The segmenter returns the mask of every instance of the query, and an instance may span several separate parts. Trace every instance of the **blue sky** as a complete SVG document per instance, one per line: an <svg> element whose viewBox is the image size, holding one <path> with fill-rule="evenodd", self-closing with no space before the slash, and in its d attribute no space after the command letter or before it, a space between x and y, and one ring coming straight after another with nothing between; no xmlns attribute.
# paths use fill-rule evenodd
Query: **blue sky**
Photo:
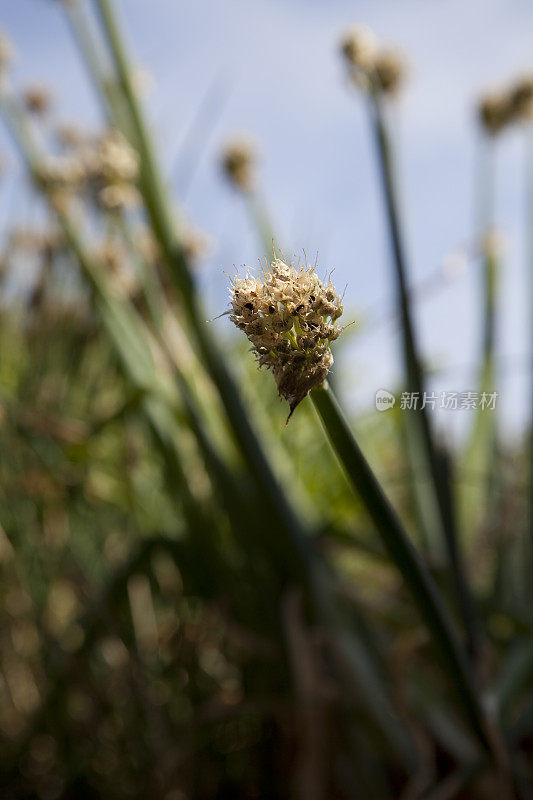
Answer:
<svg viewBox="0 0 533 800"><path fill-rule="evenodd" d="M364 21L385 41L396 43L407 53L410 79L396 111L404 212L413 283L423 282L440 267L444 258L473 237L474 223L473 183L477 138L473 107L478 92L533 67L533 4L527 0L316 0L124 0L118 4L137 61L152 75L153 85L147 99L167 168L190 217L212 237L212 249L201 278L209 310L216 314L226 306L225 275L235 265L256 262L261 251L238 197L221 180L216 159L222 143L234 132L246 131L258 141L264 190L282 241L318 260L323 270L335 268L335 281L346 289L346 306L355 311L370 309L382 318L391 307L390 262L373 148L362 99L347 84L338 54L338 40L347 24ZM508 241L500 295L500 356L507 366L500 376L501 411L514 431L527 414L529 333L527 321L529 290L522 242L525 233L523 137L518 130L502 138L498 154L498 221ZM19 54L12 79L18 86L38 81L55 87L59 118L93 122L97 114L94 98L72 43L59 2L40 0L1 0L0 24L14 40ZM437 382L438 390L476 389L471 369L479 344L478 267L472 262L456 280L446 283L416 307L424 352L445 370ZM394 325L382 324L352 340L344 355L343 378L347 399L354 408L368 408L376 389L393 387L399 372ZM202 153L188 186L184 186L192 150L191 124L210 91L214 116L201 127ZM462 423L458 419L445 418L452 428Z"/></svg>

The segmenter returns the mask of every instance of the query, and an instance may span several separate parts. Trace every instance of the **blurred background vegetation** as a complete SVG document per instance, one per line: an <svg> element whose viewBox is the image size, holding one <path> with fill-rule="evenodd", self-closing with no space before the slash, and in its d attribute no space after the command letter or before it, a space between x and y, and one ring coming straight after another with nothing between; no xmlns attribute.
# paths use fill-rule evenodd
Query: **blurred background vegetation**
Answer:
<svg viewBox="0 0 533 800"><path fill-rule="evenodd" d="M362 273L354 274L344 297L346 329L336 345L330 387L318 387L299 405L288 425L271 376L258 369L243 337L234 336L225 317L210 323L200 264L210 239L193 225L171 190L127 36L112 0L60 0L80 61L100 100L100 127L62 124L50 87L21 85L8 30L0 38L0 113L11 144L3 168L0 280L0 615L0 784L5 798L160 798L167 800L222 798L372 799L527 798L533 797L533 640L532 636L533 464L529 419L512 438L499 407L484 409L480 397L501 396L498 365L499 308L505 285L502 238L497 226L496 155L508 130L524 139L525 213L533 217L533 75L510 75L501 88L481 96L474 119L479 156L473 244L414 284L406 253L396 151L398 112L408 87L408 57L359 26L332 41L348 103L363 107L374 151L375 177L384 211L383 246L389 248L391 308L364 314L355 308ZM435 421L438 411L402 409L400 394L434 392L440 376L427 364L417 331L416 308L467 260L477 264L478 350L472 386L479 408L461 411L464 430L460 439ZM353 365L347 345L369 332L378 337L386 325L394 331L397 368L389 386L399 400L384 414L369 403L347 422L333 394L349 388ZM227 142L215 167L249 216L257 258L272 257L273 246L291 255L290 242L280 240L262 190L256 144L241 136ZM199 115L181 165L192 170L209 123ZM533 297L533 241L527 225L521 295ZM456 312L452 301L440 332L445 341ZM220 291L214 313L225 312L227 295ZM320 275L332 269L318 258ZM217 266L233 275L232 261Z"/></svg>

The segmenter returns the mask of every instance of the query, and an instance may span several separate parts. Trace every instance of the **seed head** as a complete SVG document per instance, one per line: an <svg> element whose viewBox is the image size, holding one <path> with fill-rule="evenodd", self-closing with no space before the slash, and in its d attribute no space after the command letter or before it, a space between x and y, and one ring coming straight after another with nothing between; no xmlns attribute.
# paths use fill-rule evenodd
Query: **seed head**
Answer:
<svg viewBox="0 0 533 800"><path fill-rule="evenodd" d="M50 196L60 197L65 197L70 196L79 189L86 177L86 173L84 165L80 159L74 155L67 155L63 156L47 156L38 167L36 176L41 185Z"/></svg>
<svg viewBox="0 0 533 800"><path fill-rule="evenodd" d="M222 169L229 181L237 188L243 191L251 189L255 181L255 168L256 152L252 142L243 136L234 139L227 144L222 155Z"/></svg>
<svg viewBox="0 0 533 800"><path fill-rule="evenodd" d="M266 366L272 371L280 396L288 401L291 415L296 407L314 386L324 381L333 363L330 345L341 333L338 321L343 312L342 301L330 280L325 286L320 280L313 267L307 265L295 267L277 258L270 264L270 270L262 270L258 276L234 277L230 288L232 312L230 319L249 339L260 366Z"/></svg>
<svg viewBox="0 0 533 800"><path fill-rule="evenodd" d="M518 120L525 120L533 118L533 75L529 75L521 78L515 85L511 93L511 101L513 117Z"/></svg>
<svg viewBox="0 0 533 800"><path fill-rule="evenodd" d="M29 112L38 116L43 116L49 111L53 100L51 92L46 87L38 86L31 86L26 89L23 95L23 100L26 107Z"/></svg>
<svg viewBox="0 0 533 800"><path fill-rule="evenodd" d="M119 130L111 129L104 134L98 142L95 152L95 162L96 170L106 184L129 182L135 181L138 175L139 167L139 158L137 153L129 144Z"/></svg>
<svg viewBox="0 0 533 800"><path fill-rule="evenodd" d="M375 61L374 67L376 80L379 88L387 95L394 95L400 87L405 75L405 63L401 54L394 50L390 49L385 49L380 51Z"/></svg>
<svg viewBox="0 0 533 800"><path fill-rule="evenodd" d="M497 135L511 122L513 113L513 107L509 93L505 92L497 91L486 94L480 101L478 112L480 121L486 132L493 136Z"/></svg>
<svg viewBox="0 0 533 800"><path fill-rule="evenodd" d="M341 41L341 51L347 63L351 70L355 69L367 72L373 68L378 46L377 39L372 31L364 25L354 27L347 32Z"/></svg>
<svg viewBox="0 0 533 800"><path fill-rule="evenodd" d="M141 202L141 196L136 187L130 183L114 183L106 186L100 190L97 196L98 201L102 208L108 211L116 211L132 209L139 206Z"/></svg>

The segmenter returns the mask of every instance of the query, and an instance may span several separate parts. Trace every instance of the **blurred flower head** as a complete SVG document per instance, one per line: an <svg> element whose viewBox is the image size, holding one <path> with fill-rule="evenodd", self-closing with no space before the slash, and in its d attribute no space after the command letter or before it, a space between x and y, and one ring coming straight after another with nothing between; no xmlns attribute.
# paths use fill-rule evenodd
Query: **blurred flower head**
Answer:
<svg viewBox="0 0 533 800"><path fill-rule="evenodd" d="M487 133L494 136L501 132L511 121L513 110L511 98L508 92L500 91L493 91L486 94L481 98L478 109L478 115L482 126Z"/></svg>
<svg viewBox="0 0 533 800"><path fill-rule="evenodd" d="M139 206L141 202L141 196L136 187L130 183L115 183L106 186L99 191L98 196L98 202L106 211L125 211Z"/></svg>
<svg viewBox="0 0 533 800"><path fill-rule="evenodd" d="M50 109L52 105L53 99L52 93L45 86L30 86L23 92L23 101L26 107L29 112L38 116L45 115Z"/></svg>
<svg viewBox="0 0 533 800"><path fill-rule="evenodd" d="M111 129L101 136L92 155L94 159L93 164L95 172L99 174L106 183L118 183L135 181L138 177L139 165L139 158L137 153L129 144L123 135L117 129Z"/></svg>
<svg viewBox="0 0 533 800"><path fill-rule="evenodd" d="M353 27L347 31L341 41L341 51L349 67L367 72L373 68L378 48L378 42L374 33L367 27L363 25L359 25Z"/></svg>
<svg viewBox="0 0 533 800"><path fill-rule="evenodd" d="M83 184L87 176L86 170L82 160L75 154L58 156L49 156L42 160L36 171L36 179L48 195L50 200L56 208L64 208Z"/></svg>
<svg viewBox="0 0 533 800"><path fill-rule="evenodd" d="M227 178L234 186L243 191L246 191L252 188L255 181L255 173L256 151L251 138L241 135L234 138L226 144L222 154L222 168Z"/></svg>
<svg viewBox="0 0 533 800"><path fill-rule="evenodd" d="M401 86L405 73L405 61L400 52L393 48L387 47L382 47L377 38L366 26L357 26L348 31L341 41L341 51L348 66L351 77L355 84L373 93L379 92L391 96L395 94Z"/></svg>
<svg viewBox="0 0 533 800"><path fill-rule="evenodd" d="M401 53L393 49L382 49L377 55L374 66L374 71L376 79L380 89L387 95L394 95L400 88L405 75L405 61Z"/></svg>
<svg viewBox="0 0 533 800"><path fill-rule="evenodd" d="M533 75L526 75L519 79L514 86L511 93L511 103L513 116L518 120L525 120L533 118Z"/></svg>

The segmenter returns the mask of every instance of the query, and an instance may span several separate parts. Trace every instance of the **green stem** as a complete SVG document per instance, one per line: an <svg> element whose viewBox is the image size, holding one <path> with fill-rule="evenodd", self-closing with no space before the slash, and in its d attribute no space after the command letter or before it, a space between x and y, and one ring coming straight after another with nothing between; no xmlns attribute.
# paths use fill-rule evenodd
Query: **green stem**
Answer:
<svg viewBox="0 0 533 800"><path fill-rule="evenodd" d="M478 390L481 395L494 391L495 377L496 311L499 265L497 243L491 240L494 235L495 199L495 140L493 136L483 136L479 144L478 166L476 180L476 237L480 260L480 285L482 301L482 322ZM474 484L462 484L459 489L460 499L459 508L461 527L465 535L472 538L484 531L485 525L495 519L496 513L495 504L497 479L501 479L497 472L498 463L496 449L497 445L495 411L478 407L472 429L464 452L462 467L467 475L479 476Z"/></svg>
<svg viewBox="0 0 533 800"><path fill-rule="evenodd" d="M526 214L527 248L526 255L528 262L528 267L530 287L530 300L531 304L530 315L530 346L533 354L533 124L530 123L526 131L526 178L527 182L526 191ZM533 600L533 589L531 577L533 567L533 382L531 387L530 402L529 458L529 475L528 536L526 546L529 557L525 559L528 568L525 578L529 601ZM533 355L532 356L531 380L533 381Z"/></svg>
<svg viewBox="0 0 533 800"><path fill-rule="evenodd" d="M311 397L333 447L351 483L368 512L390 555L403 577L425 622L428 629L441 653L444 666L460 698L465 713L484 748L491 749L485 731L485 716L466 655L457 637L433 579L409 539L400 521L360 449L331 391L326 385L312 389Z"/></svg>
<svg viewBox="0 0 533 800"><path fill-rule="evenodd" d="M116 107L119 99L112 83L112 76L109 63L105 64L101 44L96 38L95 32L91 30L91 22L79 0L72 0L64 4L68 21L89 75L93 82L94 87L102 102L103 110L113 125L120 128L120 110Z"/></svg>
<svg viewBox="0 0 533 800"><path fill-rule="evenodd" d="M282 252L279 241L275 239L273 227L266 204L262 196L257 189L248 190L243 193L247 208L254 226L259 235L260 240L263 247L265 260L269 263L276 254Z"/></svg>
<svg viewBox="0 0 533 800"><path fill-rule="evenodd" d="M286 496L279 486L250 422L233 379L208 330L195 290L194 283L178 238L165 186L161 176L149 132L132 82L129 61L109 0L94 0L102 22L102 27L108 42L119 80L130 114L135 143L140 154L142 167L141 186L152 225L180 292L184 311L205 366L218 389L232 431L243 457L272 511L273 525L288 533L287 556L295 566L300 565L300 574L309 575L309 550L305 542L305 532Z"/></svg>
<svg viewBox="0 0 533 800"><path fill-rule="evenodd" d="M374 131L378 152L381 177L395 270L397 300L401 320L403 353L407 390L424 400L425 380L412 317L407 275L407 265L399 215L399 207L390 140L383 101L378 94L372 94L370 106ZM447 550L450 571L455 585L469 649L473 653L478 651L478 640L476 618L459 550L458 538L453 507L453 495L447 489L450 485L446 462L439 458L426 406L417 410L407 411L414 439L430 479L433 499L431 514L425 513L429 531L438 530ZM426 508L427 497L421 498L418 492L422 514ZM415 488L417 475L414 471Z"/></svg>

